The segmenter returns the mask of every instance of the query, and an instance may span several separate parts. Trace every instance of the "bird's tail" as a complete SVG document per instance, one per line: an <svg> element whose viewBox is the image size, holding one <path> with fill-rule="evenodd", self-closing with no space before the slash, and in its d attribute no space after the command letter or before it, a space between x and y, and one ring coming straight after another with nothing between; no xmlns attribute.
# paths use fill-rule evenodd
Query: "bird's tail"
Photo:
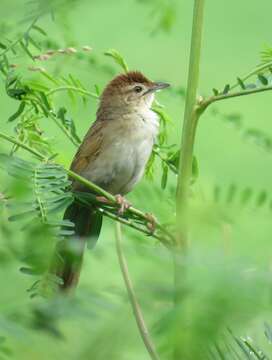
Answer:
<svg viewBox="0 0 272 360"><path fill-rule="evenodd" d="M64 219L69 220L74 223L74 230L75 234L64 239L57 244L51 269L51 273L52 273L62 280L60 287L63 290L68 290L77 286L80 274L86 242L87 240L89 247L94 247L99 236L102 224L102 215L96 211L85 207L75 202L74 202L65 210Z"/></svg>

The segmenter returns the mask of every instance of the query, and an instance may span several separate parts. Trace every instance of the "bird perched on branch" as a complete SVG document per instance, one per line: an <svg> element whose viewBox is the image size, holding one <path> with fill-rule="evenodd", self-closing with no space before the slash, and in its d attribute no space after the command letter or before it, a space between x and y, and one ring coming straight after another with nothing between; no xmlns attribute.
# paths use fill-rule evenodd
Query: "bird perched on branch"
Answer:
<svg viewBox="0 0 272 360"><path fill-rule="evenodd" d="M149 81L142 73L132 71L115 77L106 87L100 98L100 103L97 113L97 118L88 131L71 164L71 170L79 174L117 197L122 207L126 207L126 201L121 197L131 191L144 174L145 166L151 154L158 130L159 125L156 113L151 110L155 92L170 86L166 83ZM91 237L94 246L100 231L102 223L102 215L94 210L83 206L74 201L67 209L64 216L75 224L75 235L59 243L57 247L57 255L54 262L54 273L62 279L61 289L67 289L76 286L79 278L85 245L86 238ZM89 191L79 182L73 181L72 187L74 191Z"/></svg>

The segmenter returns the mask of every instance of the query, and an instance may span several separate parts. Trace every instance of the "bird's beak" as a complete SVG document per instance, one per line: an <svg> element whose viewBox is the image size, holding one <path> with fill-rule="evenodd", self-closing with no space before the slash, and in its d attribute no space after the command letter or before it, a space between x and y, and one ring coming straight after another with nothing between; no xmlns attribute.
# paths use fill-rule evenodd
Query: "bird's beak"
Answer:
<svg viewBox="0 0 272 360"><path fill-rule="evenodd" d="M150 87L144 94L145 96L148 93L152 93L166 88L170 86L170 84L162 82L154 82Z"/></svg>

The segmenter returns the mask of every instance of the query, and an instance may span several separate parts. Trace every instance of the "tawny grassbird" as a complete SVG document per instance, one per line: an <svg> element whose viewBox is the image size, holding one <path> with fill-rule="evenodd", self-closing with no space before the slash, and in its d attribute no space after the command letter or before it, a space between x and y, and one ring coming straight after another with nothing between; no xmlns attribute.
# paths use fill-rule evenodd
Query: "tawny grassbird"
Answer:
<svg viewBox="0 0 272 360"><path fill-rule="evenodd" d="M166 83L149 81L141 72L129 72L115 77L106 87L101 96L96 120L89 129L71 164L71 170L91 181L112 194L122 196L130 192L143 176L145 166L151 154L158 130L159 125L156 113L151 110L155 92L170 86ZM75 223L75 236L60 243L57 249L57 259L54 263L54 271L58 277L62 278L63 283L61 287L65 289L73 287L78 283L85 245L85 239L90 237L94 245L102 224L102 218L100 214L93 210L84 207L75 202L66 209L64 217ZM81 183L73 182L72 187L74 191L88 191ZM97 233L93 236L92 231L95 227Z"/></svg>

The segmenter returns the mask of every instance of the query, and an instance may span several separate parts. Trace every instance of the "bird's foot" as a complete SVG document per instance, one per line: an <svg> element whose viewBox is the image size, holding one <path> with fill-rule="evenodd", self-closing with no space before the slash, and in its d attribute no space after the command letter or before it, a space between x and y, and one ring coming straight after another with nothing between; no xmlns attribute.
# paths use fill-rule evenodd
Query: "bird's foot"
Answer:
<svg viewBox="0 0 272 360"><path fill-rule="evenodd" d="M124 197L119 194L115 196L116 201L119 206L118 213L118 215L123 215L125 211L131 207L132 206Z"/></svg>
<svg viewBox="0 0 272 360"><path fill-rule="evenodd" d="M96 196L96 200L100 202L108 205L111 204L111 201L105 197L103 196Z"/></svg>
<svg viewBox="0 0 272 360"><path fill-rule="evenodd" d="M131 207L132 206L124 197L119 194L115 196L116 202L119 207L118 211L118 215L123 215L125 211ZM96 200L100 202L108 205L112 205L113 204L110 200L103 196L96 196Z"/></svg>
<svg viewBox="0 0 272 360"><path fill-rule="evenodd" d="M154 234L156 227L157 220L156 219L154 215L150 213L146 213L145 215L147 222L146 227L147 225L147 227L150 231L151 234Z"/></svg>

